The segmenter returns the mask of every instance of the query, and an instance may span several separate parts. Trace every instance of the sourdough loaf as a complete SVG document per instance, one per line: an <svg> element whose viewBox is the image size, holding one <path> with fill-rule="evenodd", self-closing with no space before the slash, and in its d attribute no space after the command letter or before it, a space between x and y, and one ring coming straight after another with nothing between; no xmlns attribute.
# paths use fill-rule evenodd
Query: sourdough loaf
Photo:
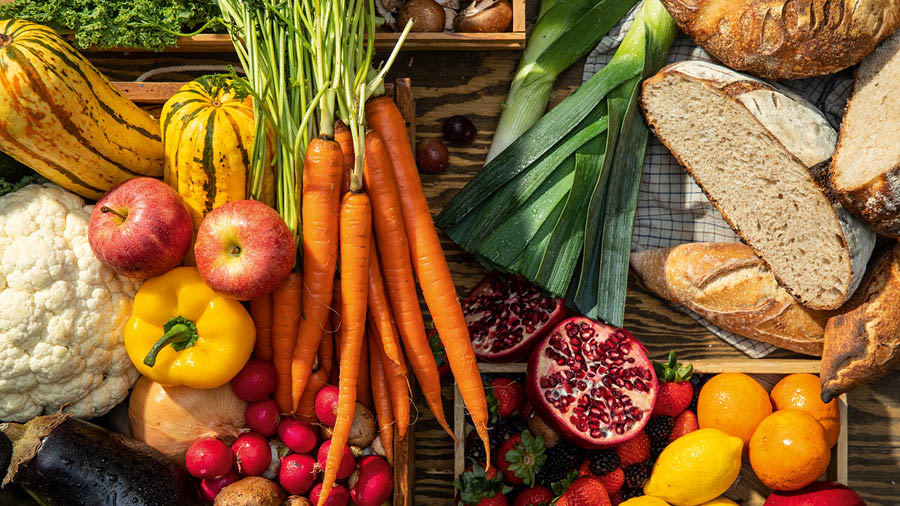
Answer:
<svg viewBox="0 0 900 506"><path fill-rule="evenodd" d="M746 245L739 243L688 243L671 248L650 250L632 253L631 265L652 292L670 301L687 307L725 330L801 353L812 355L822 355L824 328L828 313L809 309L800 304L780 286L763 261Z"/></svg>
<svg viewBox="0 0 900 506"><path fill-rule="evenodd" d="M858 386L874 382L900 366L900 245L897 245L877 259L865 278L860 288L851 299L842 313L829 319L825 331L825 340L821 368L822 396L826 400L851 390Z"/></svg>
<svg viewBox="0 0 900 506"><path fill-rule="evenodd" d="M668 66L643 83L642 104L647 121L656 134L691 175L731 226L765 262L783 287L807 307L824 310L839 308L858 286L874 244L874 234L863 226L838 204L831 201L808 169L830 158L837 136L820 112L799 97L764 82L711 63L688 61Z"/></svg>
<svg viewBox="0 0 900 506"><path fill-rule="evenodd" d="M892 135L900 129L900 33L896 33L879 46L860 66L856 74L853 91L843 118L838 145L831 164L831 185L846 207L879 234L895 238L900 237L900 143Z"/></svg>
<svg viewBox="0 0 900 506"><path fill-rule="evenodd" d="M895 0L661 0L682 30L704 49L731 68L771 79L794 79L833 73L858 63L870 53L879 42L893 33L900 22L900 3Z"/></svg>

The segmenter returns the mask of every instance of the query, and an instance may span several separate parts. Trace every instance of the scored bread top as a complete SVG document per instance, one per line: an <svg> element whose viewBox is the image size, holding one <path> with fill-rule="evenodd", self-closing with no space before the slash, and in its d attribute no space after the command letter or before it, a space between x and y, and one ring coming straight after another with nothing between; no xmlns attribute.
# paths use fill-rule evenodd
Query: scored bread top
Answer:
<svg viewBox="0 0 900 506"><path fill-rule="evenodd" d="M874 244L874 235L828 197L809 172L810 167L831 157L837 136L822 114L802 98L768 83L711 63L690 61L671 64L643 84L642 105L648 122L660 139L692 176L732 227L768 265L779 282L803 304L816 309L834 309L840 306L857 287Z"/></svg>

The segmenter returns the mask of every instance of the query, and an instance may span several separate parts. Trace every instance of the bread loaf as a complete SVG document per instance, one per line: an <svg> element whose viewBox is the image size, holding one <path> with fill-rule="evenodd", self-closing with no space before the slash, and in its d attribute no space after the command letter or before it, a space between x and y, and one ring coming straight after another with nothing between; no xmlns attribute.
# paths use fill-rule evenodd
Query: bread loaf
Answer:
<svg viewBox="0 0 900 506"><path fill-rule="evenodd" d="M841 128L838 145L831 164L831 186L847 208L879 234L895 238L900 237L900 143L893 136L900 128L900 33L895 33L877 48L860 66L856 74L853 93L847 105Z"/></svg>
<svg viewBox="0 0 900 506"><path fill-rule="evenodd" d="M689 243L671 248L632 253L631 264L652 292L670 301L687 307L725 330L801 353L818 356L822 354L824 328L828 313L805 308L780 286L762 260L753 253L752 249L742 243Z"/></svg>
<svg viewBox="0 0 900 506"><path fill-rule="evenodd" d="M870 53L879 42L893 33L900 22L900 3L895 0L661 0L682 30L704 49L731 68L770 79L795 79L833 73L858 63Z"/></svg>
<svg viewBox="0 0 900 506"><path fill-rule="evenodd" d="M822 396L826 400L851 390L860 385L872 383L900 366L900 245L896 245L876 260L858 291L848 303L845 312L828 320L825 331L825 341L821 368Z"/></svg>
<svg viewBox="0 0 900 506"><path fill-rule="evenodd" d="M656 134L691 175L731 226L765 262L783 287L802 303L814 309L828 310L840 307L858 286L874 244L874 235L839 205L831 201L810 173L811 168L831 157L837 136L821 113L799 97L764 82L711 63L688 61L670 65L644 82L641 99L646 118Z"/></svg>

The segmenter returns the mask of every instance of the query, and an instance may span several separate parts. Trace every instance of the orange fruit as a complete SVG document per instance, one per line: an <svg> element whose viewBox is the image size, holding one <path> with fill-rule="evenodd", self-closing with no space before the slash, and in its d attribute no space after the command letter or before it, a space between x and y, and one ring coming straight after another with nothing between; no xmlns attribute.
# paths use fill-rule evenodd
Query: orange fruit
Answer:
<svg viewBox="0 0 900 506"><path fill-rule="evenodd" d="M745 451L754 431L762 420L772 413L772 407L768 393L755 379L744 373L722 373L711 378L702 388L698 398L697 411L699 428L717 428L728 434L743 439Z"/></svg>
<svg viewBox="0 0 900 506"><path fill-rule="evenodd" d="M749 452L751 466L759 479L767 486L774 490L785 491L798 490L816 481L826 470L830 462L831 454L826 441L825 431L820 423L811 415L803 411L793 410L784 410L775 412L761 422L751 438Z"/></svg>
<svg viewBox="0 0 900 506"><path fill-rule="evenodd" d="M821 388L819 376L811 374L791 374L781 379L774 387L771 392L771 399L775 410L794 409L804 411L816 418L823 427L826 435L826 442L830 448L834 446L839 436L840 428L839 408L836 399L824 404L821 398Z"/></svg>

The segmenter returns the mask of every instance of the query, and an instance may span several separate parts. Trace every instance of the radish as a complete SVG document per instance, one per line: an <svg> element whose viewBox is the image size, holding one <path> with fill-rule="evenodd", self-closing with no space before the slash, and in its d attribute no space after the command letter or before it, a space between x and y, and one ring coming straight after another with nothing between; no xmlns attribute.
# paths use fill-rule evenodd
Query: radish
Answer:
<svg viewBox="0 0 900 506"><path fill-rule="evenodd" d="M233 455L228 446L220 440L215 438L209 438L196 441L190 445L185 456L185 466L190 474L197 478L216 478L224 475L231 470L233 463Z"/></svg>
<svg viewBox="0 0 900 506"><path fill-rule="evenodd" d="M336 422L339 391L338 386L327 385L317 392L315 400L315 415L321 423L330 427L334 426Z"/></svg>
<svg viewBox="0 0 900 506"><path fill-rule="evenodd" d="M202 480L200 486L203 497L209 502L212 503L220 491L225 487L239 480L241 478L233 470L222 476L217 478L206 478Z"/></svg>
<svg viewBox="0 0 900 506"><path fill-rule="evenodd" d="M266 439L262 436L256 433L251 432L241 435L232 446L232 451L236 460L239 473L243 475L260 475L264 473L271 463L272 451Z"/></svg>
<svg viewBox="0 0 900 506"><path fill-rule="evenodd" d="M268 397L274 392L277 379L276 371L272 363L256 359L251 359L246 364L242 370L231 380L231 385L234 392L239 398L247 402L253 402L262 400Z"/></svg>
<svg viewBox="0 0 900 506"><path fill-rule="evenodd" d="M326 500L323 506L347 506L349 502L349 495L346 488L339 484L335 484L330 494ZM322 487L322 483L318 483L313 487L309 497L313 505L318 505Z"/></svg>
<svg viewBox="0 0 900 506"><path fill-rule="evenodd" d="M379 506L390 498L393 491L393 477L392 470L384 458L372 455L362 457L357 462L357 470L350 478L349 483L351 500L358 506Z"/></svg>
<svg viewBox="0 0 900 506"><path fill-rule="evenodd" d="M280 418L279 409L276 402L270 398L248 404L245 410L245 419L248 427L253 431L267 437L271 436L275 434L279 425Z"/></svg>
<svg viewBox="0 0 900 506"><path fill-rule="evenodd" d="M343 479L349 477L353 472L356 467L355 458L349 445L345 445L345 447L339 468L337 474L336 479ZM317 461L321 469L325 469L329 449L332 441L328 440L323 442L317 453Z"/></svg>
<svg viewBox="0 0 900 506"><path fill-rule="evenodd" d="M314 449L317 443L317 438L315 430L306 422L292 418L285 418L280 423L277 430L278 436L283 443L294 452L299 453L309 453Z"/></svg>
<svg viewBox="0 0 900 506"><path fill-rule="evenodd" d="M315 461L310 455L292 454L282 459L278 475L278 482L289 494L293 495L306 494L311 488L320 469Z"/></svg>

